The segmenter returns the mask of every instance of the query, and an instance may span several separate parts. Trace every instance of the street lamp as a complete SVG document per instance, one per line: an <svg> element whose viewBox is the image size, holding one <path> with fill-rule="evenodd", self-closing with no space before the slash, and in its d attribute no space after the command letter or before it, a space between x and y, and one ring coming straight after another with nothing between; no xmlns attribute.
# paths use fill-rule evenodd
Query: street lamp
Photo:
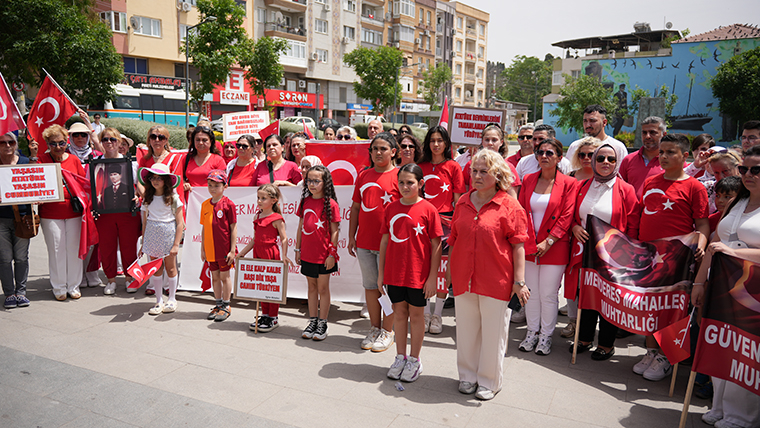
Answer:
<svg viewBox="0 0 760 428"><path fill-rule="evenodd" d="M186 28L185 40L186 50L186 57L185 80L185 110L186 128L189 128L189 45L188 41L190 29L191 30L208 22L213 22L217 20L217 17L213 16L208 16L197 24L193 26Z"/></svg>
<svg viewBox="0 0 760 428"><path fill-rule="evenodd" d="M423 64L419 61L418 63L406 65L403 65L397 68L396 72L396 76L394 90L394 109L393 116L392 127L395 128L395 121L396 115L397 101L399 78L399 73L402 68L407 68Z"/></svg>

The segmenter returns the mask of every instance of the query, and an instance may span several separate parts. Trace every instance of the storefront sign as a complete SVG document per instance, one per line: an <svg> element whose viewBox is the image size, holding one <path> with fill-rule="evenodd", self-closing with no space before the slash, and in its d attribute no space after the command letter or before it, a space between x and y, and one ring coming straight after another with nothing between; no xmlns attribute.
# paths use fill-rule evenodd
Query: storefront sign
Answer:
<svg viewBox="0 0 760 428"><path fill-rule="evenodd" d="M415 113L419 112L430 111L430 105L428 104L402 102L400 106L400 112L410 112Z"/></svg>
<svg viewBox="0 0 760 428"><path fill-rule="evenodd" d="M238 91L220 91L220 104L231 105L249 105L250 99L250 94L246 92Z"/></svg>
<svg viewBox="0 0 760 428"><path fill-rule="evenodd" d="M351 103L347 103L347 110L351 110L368 111L372 110L372 106L371 105L361 104Z"/></svg>
<svg viewBox="0 0 760 428"><path fill-rule="evenodd" d="M146 75L125 73L124 78L124 83L138 89L151 89L174 90L180 90L184 88L185 78Z"/></svg>

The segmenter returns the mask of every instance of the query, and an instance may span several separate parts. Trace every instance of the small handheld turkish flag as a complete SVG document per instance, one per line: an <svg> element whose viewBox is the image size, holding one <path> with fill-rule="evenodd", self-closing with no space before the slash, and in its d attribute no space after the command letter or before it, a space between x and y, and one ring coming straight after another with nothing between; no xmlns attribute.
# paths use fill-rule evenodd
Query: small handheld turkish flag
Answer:
<svg viewBox="0 0 760 428"><path fill-rule="evenodd" d="M266 127L260 130L259 134L263 141L264 140L270 135L275 134L279 135L280 131L279 124L279 120L276 120Z"/></svg>
<svg viewBox="0 0 760 428"><path fill-rule="evenodd" d="M442 110L438 125L448 130L449 124L449 117L448 100L446 96L445 99Z"/></svg>
<svg viewBox="0 0 760 428"><path fill-rule="evenodd" d="M22 115L21 115L2 74L0 72L0 135L22 129L26 127Z"/></svg>
<svg viewBox="0 0 760 428"><path fill-rule="evenodd" d="M162 257L140 266L137 259L126 271L135 279L127 288L140 288L161 266L163 261Z"/></svg>
<svg viewBox="0 0 760 428"><path fill-rule="evenodd" d="M314 137L310 131L306 124L306 121L303 121L304 133L306 135L310 138L308 139L314 139Z"/></svg>
<svg viewBox="0 0 760 428"><path fill-rule="evenodd" d="M663 352L672 365L687 359L690 355L690 337L689 332L694 309L689 316L665 328L654 333L654 336L659 344Z"/></svg>
<svg viewBox="0 0 760 428"><path fill-rule="evenodd" d="M210 267L207 261L204 263L203 268L200 275L200 279L202 283L201 286L202 291L205 292L211 288L211 274Z"/></svg>
<svg viewBox="0 0 760 428"><path fill-rule="evenodd" d="M28 134L38 142L39 146L39 153L43 153L48 149L42 136L43 131L48 127L54 124L64 126L66 121L77 112L77 108L49 75L45 79L37 95L28 117Z"/></svg>

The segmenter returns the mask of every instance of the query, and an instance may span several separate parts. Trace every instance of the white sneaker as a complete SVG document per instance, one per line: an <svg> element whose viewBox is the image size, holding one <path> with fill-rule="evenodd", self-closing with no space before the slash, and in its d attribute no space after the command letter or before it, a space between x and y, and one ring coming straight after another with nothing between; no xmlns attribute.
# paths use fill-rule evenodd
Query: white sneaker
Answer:
<svg viewBox="0 0 760 428"><path fill-rule="evenodd" d="M642 375L649 367L653 362L656 356L658 351L656 349L652 349L647 351L647 352L641 361L633 366L633 372L637 374Z"/></svg>
<svg viewBox="0 0 760 428"><path fill-rule="evenodd" d="M647 369L643 374L644 378L651 381L657 381L661 380L669 375L672 369L672 367L668 360L666 356L659 354L655 358L654 362Z"/></svg>
<svg viewBox="0 0 760 428"><path fill-rule="evenodd" d="M381 329L376 327L372 326L369 332L366 336L361 343L361 349L368 350L372 349L374 343L377 339L380 334Z"/></svg>
<svg viewBox="0 0 760 428"><path fill-rule="evenodd" d="M538 334L539 333L528 330L525 338L520 344L518 348L524 352L529 352L533 351L539 339Z"/></svg>
<svg viewBox="0 0 760 428"><path fill-rule="evenodd" d="M460 380L458 389L460 393L465 394L471 394L475 392L478 387L477 383L474 383L465 381L461 381Z"/></svg>
<svg viewBox="0 0 760 428"><path fill-rule="evenodd" d="M395 334L394 332L381 329L380 335L378 336L371 349L372 352L382 352L386 350L394 343L395 339Z"/></svg>
<svg viewBox="0 0 760 428"><path fill-rule="evenodd" d="M410 356L407 359L400 377L400 380L407 382L411 382L415 381L419 377L423 370L422 364L420 359Z"/></svg>
<svg viewBox="0 0 760 428"><path fill-rule="evenodd" d="M361 309L360 312L360 317L363 318L368 319L369 317L368 309L366 303L365 303Z"/></svg>
<svg viewBox="0 0 760 428"><path fill-rule="evenodd" d="M104 291L103 291L105 295L111 295L115 294L116 287L116 283L114 282L109 282L104 289Z"/></svg>
<svg viewBox="0 0 760 428"><path fill-rule="evenodd" d="M535 348L535 353L538 355L548 355L551 351L552 341L552 337L544 334L540 334L539 337L538 344Z"/></svg>
<svg viewBox="0 0 760 428"><path fill-rule="evenodd" d="M387 377L394 380L399 380L400 378L406 363L406 356L400 354L396 356L396 357L387 374Z"/></svg>
<svg viewBox="0 0 760 428"><path fill-rule="evenodd" d="M430 332L429 331L431 320L431 314L424 314L424 332L426 333Z"/></svg>
<svg viewBox="0 0 760 428"><path fill-rule="evenodd" d="M523 305L519 311L513 311L511 317L511 322L514 323L522 323L526 322L526 320L525 309Z"/></svg>
<svg viewBox="0 0 760 428"><path fill-rule="evenodd" d="M715 425L717 422L723 419L723 415L713 410L711 410L704 414L703 414L701 418L704 423L711 426Z"/></svg>
<svg viewBox="0 0 760 428"><path fill-rule="evenodd" d="M493 399L495 396L499 391L493 391L484 387L480 386L479 386L475 395L476 398L485 401Z"/></svg>
<svg viewBox="0 0 760 428"><path fill-rule="evenodd" d="M441 316L433 314L431 318L430 324L429 331L432 334L440 334L442 331L442 320Z"/></svg>

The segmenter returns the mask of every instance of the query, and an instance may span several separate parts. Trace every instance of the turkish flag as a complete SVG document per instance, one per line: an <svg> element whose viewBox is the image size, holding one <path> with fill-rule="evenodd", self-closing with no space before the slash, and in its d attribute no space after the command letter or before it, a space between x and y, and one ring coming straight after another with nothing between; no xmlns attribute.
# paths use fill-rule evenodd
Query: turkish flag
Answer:
<svg viewBox="0 0 760 428"><path fill-rule="evenodd" d="M438 125L447 129L448 131L449 123L449 116L448 101L446 96L445 99L442 110Z"/></svg>
<svg viewBox="0 0 760 428"><path fill-rule="evenodd" d="M31 137L39 143L39 152L44 153L47 149L46 143L42 137L43 131L52 124L56 124L64 126L66 121L78 111L77 106L70 102L67 96L58 87L50 76L47 76L44 81L37 95L29 114L28 132Z"/></svg>
<svg viewBox="0 0 760 428"><path fill-rule="evenodd" d="M279 135L280 131L279 124L279 120L276 120L266 127L262 129L258 132L260 137L264 140L270 135L275 134Z"/></svg>
<svg viewBox="0 0 760 428"><path fill-rule="evenodd" d="M26 126L21 115L2 74L0 72L0 83L3 85L0 88L0 135L10 132L25 128Z"/></svg>
<svg viewBox="0 0 760 428"><path fill-rule="evenodd" d="M135 260L126 271L131 277L135 279L127 288L139 288L161 267L163 259L160 258L142 265L139 265L139 261Z"/></svg>
<svg viewBox="0 0 760 428"><path fill-rule="evenodd" d="M310 143L306 145L306 151L307 155L313 155L318 157L331 173L334 185L353 185L357 178L359 173L365 169L370 165L369 152L369 142L357 142L353 143Z"/></svg>
<svg viewBox="0 0 760 428"><path fill-rule="evenodd" d="M303 121L304 133L306 135L311 139L312 139L313 141L314 137L310 131L306 124L306 121Z"/></svg>
<svg viewBox="0 0 760 428"><path fill-rule="evenodd" d="M84 260L88 252L89 247L98 243L98 234L92 214L92 203L90 199L90 183L88 179L73 173L65 169L61 169L63 177L71 192L71 198L75 197L79 199L83 207L82 222L80 233L79 252L79 258Z"/></svg>
<svg viewBox="0 0 760 428"><path fill-rule="evenodd" d="M205 292L211 288L212 284L211 274L210 267L207 261L203 263L204 265L200 275L200 279L202 283L201 286L202 292Z"/></svg>
<svg viewBox="0 0 760 428"><path fill-rule="evenodd" d="M665 328L654 333L655 338L671 364L675 364L684 360L690 356L690 337L689 333L691 321L691 315Z"/></svg>

